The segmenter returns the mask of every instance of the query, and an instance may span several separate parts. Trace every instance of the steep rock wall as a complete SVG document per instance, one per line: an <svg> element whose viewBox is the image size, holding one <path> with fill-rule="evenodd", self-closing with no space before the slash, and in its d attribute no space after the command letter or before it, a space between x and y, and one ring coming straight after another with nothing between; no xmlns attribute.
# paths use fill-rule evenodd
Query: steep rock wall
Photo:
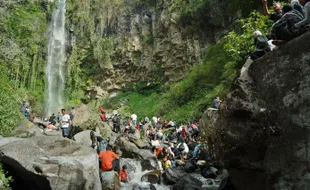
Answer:
<svg viewBox="0 0 310 190"><path fill-rule="evenodd" d="M298 38L295 39L276 50L266 55L262 58L252 63L248 62L244 67L239 78L232 87L232 92L228 95L219 112L219 117L212 127L216 129L216 137L221 140L217 144L221 150L219 151L223 157L223 162L230 170L234 183L238 189L249 189L253 190L266 189L296 190L307 189L310 185L309 174L310 116L309 88L310 72L310 55L309 46L310 34L309 32ZM210 118L206 114L202 120L205 124Z"/></svg>
<svg viewBox="0 0 310 190"><path fill-rule="evenodd" d="M226 4L217 3L213 10L209 10L210 14L216 13L217 21L210 21L209 28L205 31L189 31L187 27L181 26L179 22L181 14L169 8L172 1L149 1L154 2L148 5L136 3L131 4L121 0L112 1L102 0L93 0L95 1L84 0L77 2L73 0L68 0L68 12L67 27L70 31L69 37L69 43L73 47L70 51L69 62L75 62L80 61L80 65L90 64L91 63L101 65L90 74L93 78L88 87L90 97L98 97L107 95L133 84L139 82L159 81L163 82L180 80L185 76L193 65L198 63L209 45L213 43L227 31L233 20L233 16L225 17L225 11L219 11ZM70 64L69 72L74 72L74 64ZM89 54L93 55L91 59Z"/></svg>

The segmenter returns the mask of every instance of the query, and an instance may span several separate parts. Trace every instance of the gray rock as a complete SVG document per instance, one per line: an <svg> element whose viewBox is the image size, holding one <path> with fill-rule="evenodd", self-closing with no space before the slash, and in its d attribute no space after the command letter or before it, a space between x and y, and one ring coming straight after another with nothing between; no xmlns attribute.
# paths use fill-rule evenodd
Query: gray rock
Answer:
<svg viewBox="0 0 310 190"><path fill-rule="evenodd" d="M118 138L115 144L115 148L117 148L121 150L124 158L136 158L141 160L145 160L149 158L150 157L155 156L149 150L139 149L134 143L130 142L123 137L119 137L121 138Z"/></svg>
<svg viewBox="0 0 310 190"><path fill-rule="evenodd" d="M219 109L218 118L214 121L204 113L204 124L200 128L208 130L216 129L215 136L213 140L217 139L212 151L221 150L224 163L228 163L230 168L229 172L236 189L249 189L253 190L270 189L288 189L300 190L310 186L310 177L306 166L310 163L309 157L310 115L310 106L309 102L310 94L310 69L309 65L310 59L310 52L305 50L309 48L306 42L310 40L310 34L309 32L285 44L275 51L269 53L252 63L248 62L243 69L241 75L232 86L231 91ZM213 126L207 126L207 123L213 123Z"/></svg>
<svg viewBox="0 0 310 190"><path fill-rule="evenodd" d="M96 190L101 189L100 179L99 178L98 157L96 153L93 149L82 146L73 141L59 137L42 137L44 136L25 139L4 138L0 140L1 145L0 150L2 153L0 159L4 167L7 168L14 179L14 185L19 189L27 188L28 189L53 189L57 190L70 189L76 189L79 187L83 187L83 189Z"/></svg>
<svg viewBox="0 0 310 190"><path fill-rule="evenodd" d="M73 136L73 140L76 142L88 147L91 147L92 143L92 141L90 137L90 134L91 130L87 130L80 132ZM95 132L94 132L96 136L100 136L100 134L99 134Z"/></svg>
<svg viewBox="0 0 310 190"><path fill-rule="evenodd" d="M100 176L102 185L102 189L119 189L120 185L120 181L118 176L116 172L114 171L108 171L106 172L100 172Z"/></svg>
<svg viewBox="0 0 310 190"><path fill-rule="evenodd" d="M29 137L34 136L38 136L43 135L42 131L43 130L39 128L39 127L32 123L28 120L24 119L14 131L14 135L17 136L23 135L24 136Z"/></svg>
<svg viewBox="0 0 310 190"><path fill-rule="evenodd" d="M56 130L44 129L43 134L46 136L51 136L62 137L62 131L60 130Z"/></svg>
<svg viewBox="0 0 310 190"><path fill-rule="evenodd" d="M155 156L152 156L146 159L141 162L142 170L143 171L148 170L148 171L152 170L156 170L158 168L158 164L157 159Z"/></svg>
<svg viewBox="0 0 310 190"><path fill-rule="evenodd" d="M137 136L132 134L128 134L127 136L128 140L134 143L138 148L142 149L148 147L148 146L144 141L139 138L141 137L137 138Z"/></svg>
<svg viewBox="0 0 310 190"><path fill-rule="evenodd" d="M155 170L150 172L149 172L145 174L141 177L141 181L148 182L152 184L160 184L161 178L161 171L159 170Z"/></svg>

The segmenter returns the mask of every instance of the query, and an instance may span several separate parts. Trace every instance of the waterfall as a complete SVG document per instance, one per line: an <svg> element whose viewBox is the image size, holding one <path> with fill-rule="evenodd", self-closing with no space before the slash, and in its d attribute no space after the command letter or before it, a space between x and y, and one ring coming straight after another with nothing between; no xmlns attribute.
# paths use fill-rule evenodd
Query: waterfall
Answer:
<svg viewBox="0 0 310 190"><path fill-rule="evenodd" d="M46 72L47 78L47 99L48 97L46 108L46 112L49 116L53 113L58 113L63 106L63 94L65 82L64 74L65 52L65 45L66 41L65 32L65 20L66 4L66 0L54 0L55 5L56 3L56 8L53 10L52 17L49 29L49 34L48 55Z"/></svg>

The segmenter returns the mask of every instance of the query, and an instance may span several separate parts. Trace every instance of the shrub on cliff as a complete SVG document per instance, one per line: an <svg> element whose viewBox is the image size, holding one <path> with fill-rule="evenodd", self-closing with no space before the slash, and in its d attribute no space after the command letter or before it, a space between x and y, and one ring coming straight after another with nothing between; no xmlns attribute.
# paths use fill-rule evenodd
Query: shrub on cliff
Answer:
<svg viewBox="0 0 310 190"><path fill-rule="evenodd" d="M10 136L14 128L18 126L19 123L21 118L20 113L19 105L17 101L18 97L17 99L18 94L13 94L17 92L13 89L14 84L9 81L9 80L4 71L4 66L0 67L0 135L5 136Z"/></svg>

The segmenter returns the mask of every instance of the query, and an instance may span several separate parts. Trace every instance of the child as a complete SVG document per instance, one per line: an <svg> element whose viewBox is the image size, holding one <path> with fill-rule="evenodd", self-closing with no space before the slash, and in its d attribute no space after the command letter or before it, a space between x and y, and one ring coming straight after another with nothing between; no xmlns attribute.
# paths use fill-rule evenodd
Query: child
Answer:
<svg viewBox="0 0 310 190"><path fill-rule="evenodd" d="M128 183L128 180L127 167L126 165L123 165L122 170L120 172L120 181L124 183Z"/></svg>
<svg viewBox="0 0 310 190"><path fill-rule="evenodd" d="M167 159L167 157L164 157L162 160L162 164L165 170L171 168L172 167L171 164L170 160Z"/></svg>

